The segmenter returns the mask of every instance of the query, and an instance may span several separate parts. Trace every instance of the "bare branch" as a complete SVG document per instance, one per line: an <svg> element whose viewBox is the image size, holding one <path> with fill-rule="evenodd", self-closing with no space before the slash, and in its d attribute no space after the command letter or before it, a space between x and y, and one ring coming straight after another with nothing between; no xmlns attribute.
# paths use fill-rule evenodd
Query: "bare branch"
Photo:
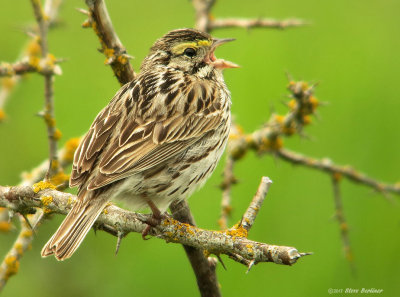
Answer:
<svg viewBox="0 0 400 297"><path fill-rule="evenodd" d="M46 173L47 178L59 171L59 166L57 156L57 141L61 136L61 132L55 127L54 106L53 73L48 73L44 74L45 82L45 102L43 114L43 117L47 126L47 130L49 145L49 168L47 174ZM31 0L35 17L39 28L39 40L42 57L49 59L55 59L53 55L49 54L48 47L47 35L50 23L42 8L40 0ZM46 3L47 7L51 7L52 6Z"/></svg>
<svg viewBox="0 0 400 297"><path fill-rule="evenodd" d="M130 57L126 51L114 29L105 4L104 0L86 0L86 3L89 8L89 20L84 23L83 27L92 27L99 39L102 47L101 50L106 57L105 64L110 65L114 73L121 85L131 81L135 78L135 73L129 61Z"/></svg>
<svg viewBox="0 0 400 297"><path fill-rule="evenodd" d="M11 77L16 75L20 75L31 72L36 72L36 68L31 65L30 65L28 61L24 62L20 61L22 62L17 62L12 64L8 63L1 63L0 68L0 77Z"/></svg>
<svg viewBox="0 0 400 297"><path fill-rule="evenodd" d="M255 150L259 153L274 152L283 146L282 136L290 136L296 133L302 133L303 127L311 122L310 116L315 114L316 109L319 105L319 101L313 96L314 86L310 86L305 82L300 81L298 82L291 81L288 86L292 99L287 104L290 110L285 116L273 114L263 128L254 131L253 133L245 135L240 128L232 131L228 147L228 152L234 160L240 159L245 155L248 150Z"/></svg>
<svg viewBox="0 0 400 297"><path fill-rule="evenodd" d="M192 0L193 5L195 10L195 27L196 29L201 31L208 32L210 31L210 15L212 7L215 3L215 0Z"/></svg>
<svg viewBox="0 0 400 297"><path fill-rule="evenodd" d="M0 208L0 233L2 232L6 233L13 229L13 224L12 226L11 220L8 209L4 208Z"/></svg>
<svg viewBox="0 0 400 297"><path fill-rule="evenodd" d="M15 242L9 252L8 252L0 266L0 293L10 277L14 275L18 272L19 268L19 262L24 253L31 248L31 243L33 239L34 232L27 223L21 215L20 220L21 229L19 234ZM39 209L34 215L27 215L30 219L30 224L34 226L38 226L39 221L41 220L43 212Z"/></svg>
<svg viewBox="0 0 400 297"><path fill-rule="evenodd" d="M273 262L277 264L290 265L294 264L300 258L306 254L300 253L293 247L270 245L265 243L255 242L243 237L232 235L228 232L206 230L195 227L188 224L179 222L169 217L163 219L160 225L153 229L151 234L168 242L178 243L194 247L199 249L203 249L215 254L236 254L250 261L254 260L256 263L263 262ZM71 208L76 199L76 196L58 191L53 189L47 188L45 184L41 184L31 187L22 186L10 187L0 187L0 207L5 207L19 213L23 213L30 212L32 208L42 208L44 213L59 213L66 214ZM148 217L148 215L130 212L113 205L109 205L104 210L97 221L98 224L107 226L111 229L125 233L136 232L141 233L147 225L143 223Z"/></svg>
<svg viewBox="0 0 400 297"><path fill-rule="evenodd" d="M33 238L33 230L31 230L24 218L20 217L21 229L16 241L11 249L7 254L0 266L0 292L10 277L18 272L20 259L28 249L30 249ZM43 55L43 49L38 44L38 38L34 37L28 44L25 50L26 56L21 61L28 61L29 65L41 74L51 76L58 73L62 70L55 64L56 60L52 55ZM0 92L0 114L7 98L13 88L19 81L19 76L3 78L3 87ZM54 23L57 16L59 8L63 0L47 0L45 4L45 13L47 20L47 25ZM26 173L23 183L26 185L32 185L35 179L42 179L48 169L49 161L46 160L42 165L37 168L31 173ZM43 211L39 209L35 215L26 215L31 218L31 226L37 227L42 217ZM40 2L34 3L32 2L36 18L41 18L43 23L43 13L40 7ZM60 157L68 164L67 158L73 158L69 156L68 145L66 148L61 150ZM60 176L53 176L53 178L57 178L61 180L61 176L62 172L59 172ZM43 72L43 69L48 69L49 73ZM5 222L0 219L0 224ZM40 59L40 53L44 58ZM0 214L5 213L4 209ZM39 7L41 11L36 11ZM37 12L42 15L36 15ZM5 80L8 84L4 84ZM57 179L52 180L57 182Z"/></svg>
<svg viewBox="0 0 400 297"><path fill-rule="evenodd" d="M56 23L60 8L63 3L63 0L46 0L45 4L44 5L44 11L50 26Z"/></svg>
<svg viewBox="0 0 400 297"><path fill-rule="evenodd" d="M210 32L215 29L236 27L247 28L245 29L256 28L271 28L284 29L290 27L297 27L306 25L307 23L301 20L297 19L292 19L280 20L259 18L259 19L230 18L220 19L221 18L213 19L211 16L211 12L212 8L215 3L215 0L192 0L193 5L195 10L195 28L201 31Z"/></svg>
<svg viewBox="0 0 400 297"><path fill-rule="evenodd" d="M74 154L79 144L80 138L70 138L65 144L63 148L58 151L57 156L61 170L67 168L72 162ZM48 168L48 160L44 160L41 164L27 172L22 173L22 181L19 185L27 186L31 186L36 183L40 181L44 178ZM66 184L69 180L69 176L63 173L63 170L62 170L51 177L50 180L51 183L59 188Z"/></svg>
<svg viewBox="0 0 400 297"><path fill-rule="evenodd" d="M211 21L208 25L210 30L218 29L222 28L239 27L248 29L253 28L267 28L284 29L290 27L297 27L306 25L307 23L301 20L297 19L290 19L279 21L281 20L269 19L253 19L231 18L224 19L216 19Z"/></svg>
<svg viewBox="0 0 400 297"><path fill-rule="evenodd" d="M344 250L345 255L350 264L350 266L354 274L355 270L353 259L353 256L351 248L348 229L348 225L344 215L339 183L341 178L341 175L335 172L332 176L332 182L335 206L336 211L335 216L339 224L340 231L343 244Z"/></svg>
<svg viewBox="0 0 400 297"><path fill-rule="evenodd" d="M16 66L20 61L25 64L25 65L21 65L23 69L18 69L20 66L15 69L10 69L9 63L1 66L3 72L0 76L7 76L2 79L2 85L0 91L0 123L5 117L4 107L8 97L19 82L20 81L20 77L13 74L22 74L26 72L25 69L29 68L29 72L33 72L35 71L44 74L48 71L54 72L54 74L61 74L61 68L57 65L53 65L58 61L54 61L53 56L50 56L51 59L41 59L39 57L41 50L39 45L37 36L34 37L22 50L20 56L17 60L17 62L11 65ZM48 19L49 25L55 24L58 12L63 0L47 0L45 4L45 13ZM26 65L26 61L28 62L30 67Z"/></svg>
<svg viewBox="0 0 400 297"><path fill-rule="evenodd" d="M232 130L228 146L228 153L235 161L243 158L247 151L253 150L260 154L265 153L270 153L293 164L301 165L332 174L337 172L352 181L363 184L372 188L381 193L387 193L400 194L400 183L392 185L381 182L369 177L349 166L340 166L327 159L320 160L304 156L298 153L283 148L283 143L282 136L290 136L296 133L302 133L303 127L311 122L310 115L316 114L316 109L320 104L313 94L314 86L310 86L304 82L295 82L291 81L288 88L291 93L293 99L288 102L289 112L284 116L273 114L265 126L249 134L242 133L240 129Z"/></svg>
<svg viewBox="0 0 400 297"><path fill-rule="evenodd" d="M400 195L400 183L394 184L388 184L374 179L356 170L350 166L342 166L334 164L331 160L327 159L323 159L321 160L305 156L287 149L282 148L276 151L277 156L287 161L296 165L300 165L332 174L339 174L353 182L359 183L372 188L377 191L381 193L391 193L395 194Z"/></svg>
<svg viewBox="0 0 400 297"><path fill-rule="evenodd" d="M258 189L255 195L248 208L243 216L242 221L242 225L248 232L254 223L257 215L261 207L268 192L269 188L272 183L272 181L267 177L263 177L261 181Z"/></svg>
<svg viewBox="0 0 400 297"><path fill-rule="evenodd" d="M0 77L11 77L17 75L22 75L27 73L36 72L45 76L50 75L55 75L53 74L61 75L61 68L55 63L59 63L51 56L44 59L40 59L33 64L32 62L27 59L13 63L14 64L6 63L0 63Z"/></svg>

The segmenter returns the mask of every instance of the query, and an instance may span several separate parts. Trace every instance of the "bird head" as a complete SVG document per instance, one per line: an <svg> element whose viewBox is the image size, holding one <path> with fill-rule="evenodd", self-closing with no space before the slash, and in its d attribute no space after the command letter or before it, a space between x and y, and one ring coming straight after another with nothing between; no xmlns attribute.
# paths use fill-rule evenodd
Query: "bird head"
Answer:
<svg viewBox="0 0 400 297"><path fill-rule="evenodd" d="M212 38L209 34L193 29L177 29L169 32L161 38L156 41L152 47L148 56L142 64L142 69L156 65L153 64L158 64L180 70L193 75L205 76L214 71L220 71L227 68L235 68L239 66L231 62L216 58L215 53L216 48L223 44L235 40L233 39L222 39Z"/></svg>

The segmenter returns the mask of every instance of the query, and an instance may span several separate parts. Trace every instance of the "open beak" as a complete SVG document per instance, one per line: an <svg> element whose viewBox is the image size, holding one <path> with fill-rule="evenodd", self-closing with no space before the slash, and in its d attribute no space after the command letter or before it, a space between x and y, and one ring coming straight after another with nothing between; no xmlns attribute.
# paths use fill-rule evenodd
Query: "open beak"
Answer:
<svg viewBox="0 0 400 297"><path fill-rule="evenodd" d="M215 56L214 52L216 48L225 43L230 42L236 40L234 39L213 39L213 43L211 47L210 51L207 55L204 60L206 63L211 65L218 69L232 68L236 68L240 67L236 64L229 61L226 61L222 59L217 59Z"/></svg>

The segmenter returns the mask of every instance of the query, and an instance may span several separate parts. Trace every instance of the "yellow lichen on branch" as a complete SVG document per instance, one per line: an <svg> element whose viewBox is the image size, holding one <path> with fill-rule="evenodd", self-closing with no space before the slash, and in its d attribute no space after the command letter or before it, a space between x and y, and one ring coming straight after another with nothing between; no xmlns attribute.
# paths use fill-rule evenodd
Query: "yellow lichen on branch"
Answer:
<svg viewBox="0 0 400 297"><path fill-rule="evenodd" d="M6 117L6 115L3 109L1 107L0 110L0 122L4 120Z"/></svg>
<svg viewBox="0 0 400 297"><path fill-rule="evenodd" d="M126 52L126 50L119 39L114 29L105 4L103 0L85 0L89 8L89 12L84 12L90 17L81 25L85 28L91 27L98 37L101 45L101 52L104 54L106 58L104 63L111 66L114 73L121 85L133 80L135 77L135 73L129 61L130 56Z"/></svg>
<svg viewBox="0 0 400 297"><path fill-rule="evenodd" d="M241 223L242 222L240 222L236 224L231 228L220 232L226 233L224 234L231 236L232 238L241 237L247 238L248 234L248 232L243 226Z"/></svg>
<svg viewBox="0 0 400 297"><path fill-rule="evenodd" d="M0 232L9 232L12 228L12 226L10 222L2 221L0 223Z"/></svg>
<svg viewBox="0 0 400 297"><path fill-rule="evenodd" d="M5 274L5 278L7 279L11 276L17 273L19 269L19 262L16 256L7 256L4 261L4 262L7 266Z"/></svg>
<svg viewBox="0 0 400 297"><path fill-rule="evenodd" d="M41 181L37 183L35 183L32 187L34 192L37 193L42 190L47 189L56 189L56 186L51 183L52 182L46 181Z"/></svg>
<svg viewBox="0 0 400 297"><path fill-rule="evenodd" d="M64 184L64 183L69 181L70 174L66 174L61 170L60 170L50 178L50 182L51 184L56 186L57 187Z"/></svg>
<svg viewBox="0 0 400 297"><path fill-rule="evenodd" d="M61 158L61 159L65 161L72 162L74 157L74 154L80 142L80 138L78 137L74 138L72 138L67 141L64 146L64 152Z"/></svg>
<svg viewBox="0 0 400 297"><path fill-rule="evenodd" d="M43 212L46 213L50 213L51 211L52 210L47 207L50 203L54 202L53 201L53 197L51 196L44 196L40 198L42 199L41 200L43 207Z"/></svg>

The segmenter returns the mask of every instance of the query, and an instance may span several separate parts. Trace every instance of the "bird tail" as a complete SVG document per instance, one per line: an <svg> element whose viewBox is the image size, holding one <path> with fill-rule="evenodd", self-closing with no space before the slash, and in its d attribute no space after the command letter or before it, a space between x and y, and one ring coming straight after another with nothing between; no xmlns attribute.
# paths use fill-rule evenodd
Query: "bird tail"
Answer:
<svg viewBox="0 0 400 297"><path fill-rule="evenodd" d="M72 255L78 248L107 203L109 200L100 196L87 199L89 197L82 197L75 204L58 229L54 235L50 239L43 248L41 254L43 258L54 254L57 260L62 261L72 256Z"/></svg>

